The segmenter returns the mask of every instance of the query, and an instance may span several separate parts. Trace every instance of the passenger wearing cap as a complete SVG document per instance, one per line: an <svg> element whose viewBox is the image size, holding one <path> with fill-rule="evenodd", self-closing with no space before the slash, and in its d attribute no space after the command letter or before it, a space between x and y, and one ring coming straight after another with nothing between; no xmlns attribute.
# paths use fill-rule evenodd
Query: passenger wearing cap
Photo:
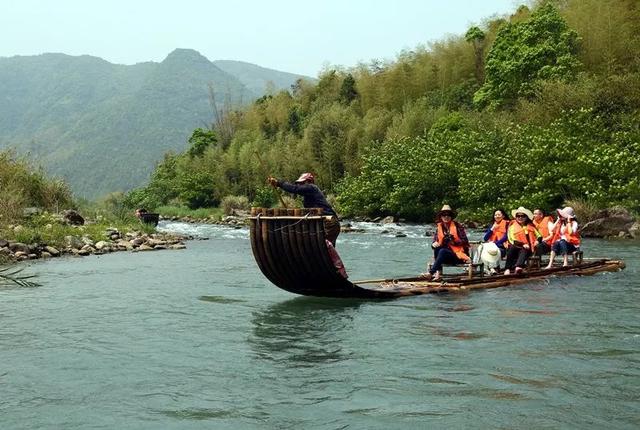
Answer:
<svg viewBox="0 0 640 430"><path fill-rule="evenodd" d="M287 192L303 196L303 206L306 208L321 208L324 214L332 217L329 219L325 220L325 232L326 238L335 247L337 238L340 232L340 224L336 212L327 201L323 193L315 183L315 176L311 173L303 173L294 183L286 182L269 176L267 180L272 186L280 188Z"/></svg>
<svg viewBox="0 0 640 430"><path fill-rule="evenodd" d="M509 244L506 256L506 261L504 274L509 275L514 268L517 275L522 272L526 264L528 259L534 251L538 242L542 237L532 223L533 215L531 211L523 207L519 207L511 212L516 221L510 224L507 235Z"/></svg>
<svg viewBox="0 0 640 430"><path fill-rule="evenodd" d="M459 223L453 220L456 216L456 212L448 205L444 205L440 211L436 214L437 231L433 239L432 245L435 260L428 272L420 274L424 279L437 281L441 279L442 268L444 264L456 264L471 263L471 260L468 255L469 243L464 227Z"/></svg>
<svg viewBox="0 0 640 430"><path fill-rule="evenodd" d="M549 263L546 268L551 270L556 255L563 255L563 267L568 266L568 255L577 251L581 243L578 226L574 211L572 207L568 206L562 209L557 209L558 218L552 227L553 237L552 248Z"/></svg>

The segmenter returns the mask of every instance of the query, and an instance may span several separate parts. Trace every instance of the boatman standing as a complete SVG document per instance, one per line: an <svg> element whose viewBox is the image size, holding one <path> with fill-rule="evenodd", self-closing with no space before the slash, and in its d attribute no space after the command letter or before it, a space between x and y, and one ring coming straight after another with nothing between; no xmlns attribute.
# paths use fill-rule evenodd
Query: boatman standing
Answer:
<svg viewBox="0 0 640 430"><path fill-rule="evenodd" d="M287 192L294 194L303 196L303 204L304 208L322 208L323 215L332 217L324 221L326 239L335 247L337 238L340 232L340 224L336 212L327 201L323 193L315 183L315 179L313 173L304 173L293 183L280 180L273 177L269 176L267 180L272 186L280 188Z"/></svg>

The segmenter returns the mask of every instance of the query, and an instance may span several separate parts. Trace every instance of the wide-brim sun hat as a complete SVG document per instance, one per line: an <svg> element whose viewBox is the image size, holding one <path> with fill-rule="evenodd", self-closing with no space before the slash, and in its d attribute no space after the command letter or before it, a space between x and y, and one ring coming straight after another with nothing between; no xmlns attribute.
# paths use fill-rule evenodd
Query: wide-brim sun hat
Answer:
<svg viewBox="0 0 640 430"><path fill-rule="evenodd" d="M307 173L302 173L298 179L294 182L305 182L307 181L314 182L314 176L312 173L306 172Z"/></svg>
<svg viewBox="0 0 640 430"><path fill-rule="evenodd" d="M521 213L526 215L529 219L529 220L533 220L533 214L530 210L525 208L521 206L521 207L511 211L512 216L515 220L516 216L516 214Z"/></svg>
<svg viewBox="0 0 640 430"><path fill-rule="evenodd" d="M448 213L451 215L452 219L456 217L457 216L457 212L450 207L449 205L445 204L437 214L437 217L440 218L443 214Z"/></svg>
<svg viewBox="0 0 640 430"><path fill-rule="evenodd" d="M498 262L501 258L501 254L499 249L497 245L493 242L488 242L481 245L480 260L486 264L493 264Z"/></svg>
<svg viewBox="0 0 640 430"><path fill-rule="evenodd" d="M557 213L562 217L568 219L576 218L575 217L574 209L568 206L562 209L557 209Z"/></svg>

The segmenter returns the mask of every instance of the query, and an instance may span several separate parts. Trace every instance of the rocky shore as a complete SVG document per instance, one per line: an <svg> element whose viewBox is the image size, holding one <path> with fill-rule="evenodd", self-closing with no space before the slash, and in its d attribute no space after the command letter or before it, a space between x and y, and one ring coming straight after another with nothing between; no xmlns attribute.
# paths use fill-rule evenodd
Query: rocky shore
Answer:
<svg viewBox="0 0 640 430"><path fill-rule="evenodd" d="M11 261L29 260L43 258L53 258L65 255L79 256L98 255L120 251L128 251L135 252L171 249L177 250L186 248L184 241L193 238L186 236L180 236L175 234L157 233L148 234L138 231L121 232L114 228L105 229L105 240L95 241L85 235L65 236L65 245L57 247L42 243L32 243L28 244L19 242L0 239L0 256Z"/></svg>

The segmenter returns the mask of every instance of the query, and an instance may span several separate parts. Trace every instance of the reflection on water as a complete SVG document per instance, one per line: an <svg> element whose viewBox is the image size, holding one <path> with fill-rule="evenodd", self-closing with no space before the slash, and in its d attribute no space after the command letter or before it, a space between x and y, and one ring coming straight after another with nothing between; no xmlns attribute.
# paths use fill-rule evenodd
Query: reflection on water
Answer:
<svg viewBox="0 0 640 430"><path fill-rule="evenodd" d="M205 302L215 303L222 304L241 303L246 302L246 300L230 298L221 296L199 296L198 299Z"/></svg>
<svg viewBox="0 0 640 430"><path fill-rule="evenodd" d="M327 299L300 297L269 306L265 310L254 312L252 334L249 338L250 345L258 357L277 362L284 360L292 367L308 367L318 363L339 361L348 357L349 353L343 349L340 333L352 329L353 317L361 302L353 300Z"/></svg>

